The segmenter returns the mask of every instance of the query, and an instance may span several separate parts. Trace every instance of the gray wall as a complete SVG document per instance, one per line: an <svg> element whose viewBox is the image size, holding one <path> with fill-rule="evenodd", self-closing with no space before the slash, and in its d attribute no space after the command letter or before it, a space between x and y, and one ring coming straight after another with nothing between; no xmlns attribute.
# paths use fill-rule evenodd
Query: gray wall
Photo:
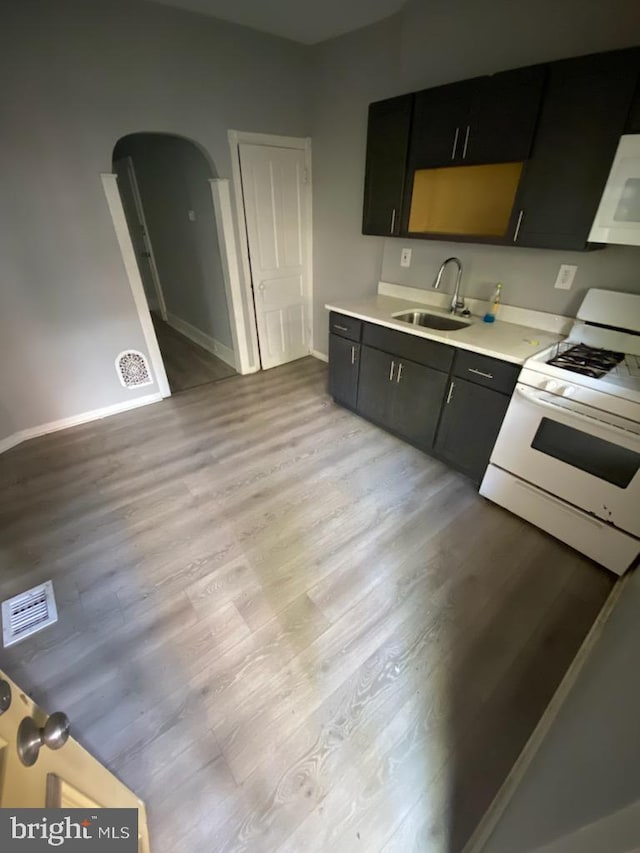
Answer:
<svg viewBox="0 0 640 853"><path fill-rule="evenodd" d="M462 294L482 299L491 299L497 281L504 283L503 303L574 316L587 289L595 287L640 293L640 247L614 247L588 252L549 251L433 241L385 239L380 279L385 281L430 289L437 270L444 259L452 255L458 256L463 263ZM578 266L572 287L569 291L553 288L561 262ZM412 265L409 269L400 267L400 254L403 247L412 248ZM448 282L442 284L444 291L451 291L454 270L450 270Z"/></svg>
<svg viewBox="0 0 640 853"><path fill-rule="evenodd" d="M167 311L190 324L229 348L233 348L212 196L208 180L217 176L215 169L193 143L178 137L161 134L136 134L119 141L113 157L130 156L133 161ZM195 222L189 219L189 210L195 214Z"/></svg>
<svg viewBox="0 0 640 853"><path fill-rule="evenodd" d="M223 177L230 177L228 128L303 136L309 133L306 49L290 42L155 4L121 0L25 0L2 3L1 91L0 175L0 412L0 435L123 401L140 394L121 388L114 369L114 357L126 347L146 350L99 176L101 172L110 172L112 149L119 138L138 131L169 132L195 140L205 149Z"/></svg>
<svg viewBox="0 0 640 853"><path fill-rule="evenodd" d="M314 162L314 348L326 352L327 316L323 306L328 300L374 294L378 279L428 287L440 262L450 254L458 254L465 260L467 291L483 297L497 279L505 282L505 301L549 311L576 311L579 289L595 285L640 292L640 249L609 249L589 254L397 240L364 236L360 234L368 102L444 83L537 62L627 46L640 43L640 22L637 0L616 0L605 5L597 0L546 0L527 6L507 0L479 3L475 0L411 0L401 13L379 24L312 48L315 92L312 130ZM552 289L559 263L577 263L579 267L574 289L568 293ZM399 253L404 244L414 249L411 270L400 272Z"/></svg>
<svg viewBox="0 0 640 853"><path fill-rule="evenodd" d="M524 853L556 839L568 836L580 828L598 821L637 801L640 797L640 765L638 761L640 706L640 681L638 677L638 650L640 646L640 571L636 570L631 577L600 638L489 841L483 849L483 853ZM611 838L607 853L620 853L633 847L618 847ZM640 826L636 826L634 850L640 845Z"/></svg>

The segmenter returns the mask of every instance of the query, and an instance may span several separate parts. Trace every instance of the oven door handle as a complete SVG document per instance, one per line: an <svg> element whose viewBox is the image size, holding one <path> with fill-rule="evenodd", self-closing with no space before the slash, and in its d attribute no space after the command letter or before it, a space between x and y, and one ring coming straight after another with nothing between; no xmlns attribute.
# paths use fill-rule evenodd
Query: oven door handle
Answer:
<svg viewBox="0 0 640 853"><path fill-rule="evenodd" d="M635 431L616 426L607 421L586 415L569 406L560 406L540 397L536 392L528 389L519 384L516 387L516 394L520 395L526 401L534 405L551 410L555 413L564 413L588 425L593 429L596 428L610 432L620 438L625 438L628 440L632 436L637 439L638 435Z"/></svg>

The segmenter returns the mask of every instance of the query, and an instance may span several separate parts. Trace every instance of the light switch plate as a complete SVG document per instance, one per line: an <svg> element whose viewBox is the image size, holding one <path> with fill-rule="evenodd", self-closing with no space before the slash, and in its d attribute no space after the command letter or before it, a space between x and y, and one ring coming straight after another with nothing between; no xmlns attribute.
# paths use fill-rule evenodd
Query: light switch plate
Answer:
<svg viewBox="0 0 640 853"><path fill-rule="evenodd" d="M411 262L412 250L411 248L403 248L401 252L400 266L407 268L411 266Z"/></svg>
<svg viewBox="0 0 640 853"><path fill-rule="evenodd" d="M188 213L188 219L192 222L196 221L196 214L194 210L189 210Z"/></svg>
<svg viewBox="0 0 640 853"><path fill-rule="evenodd" d="M578 266L562 264L559 269L554 287L557 289L570 290L573 283Z"/></svg>

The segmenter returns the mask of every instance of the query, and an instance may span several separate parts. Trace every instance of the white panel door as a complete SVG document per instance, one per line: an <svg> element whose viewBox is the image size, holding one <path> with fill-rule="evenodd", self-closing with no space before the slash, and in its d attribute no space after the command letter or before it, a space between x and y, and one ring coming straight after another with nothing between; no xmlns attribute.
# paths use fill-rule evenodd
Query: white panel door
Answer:
<svg viewBox="0 0 640 853"><path fill-rule="evenodd" d="M307 221L305 195L309 189L305 182L305 152L300 149L241 144L239 148L250 263L262 367L266 369L309 355L307 256Z"/></svg>

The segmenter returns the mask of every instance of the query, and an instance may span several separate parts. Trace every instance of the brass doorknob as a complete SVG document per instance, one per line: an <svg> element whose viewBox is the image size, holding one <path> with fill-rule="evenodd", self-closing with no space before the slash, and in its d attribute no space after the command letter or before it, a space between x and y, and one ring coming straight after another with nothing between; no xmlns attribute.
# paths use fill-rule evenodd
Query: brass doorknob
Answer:
<svg viewBox="0 0 640 853"><path fill-rule="evenodd" d="M53 750L60 749L68 740L70 729L70 723L68 717L62 711L51 714L42 728L38 727L34 720L30 717L23 718L18 729L17 746L19 756L24 766L32 766L37 760L41 746L45 746Z"/></svg>

